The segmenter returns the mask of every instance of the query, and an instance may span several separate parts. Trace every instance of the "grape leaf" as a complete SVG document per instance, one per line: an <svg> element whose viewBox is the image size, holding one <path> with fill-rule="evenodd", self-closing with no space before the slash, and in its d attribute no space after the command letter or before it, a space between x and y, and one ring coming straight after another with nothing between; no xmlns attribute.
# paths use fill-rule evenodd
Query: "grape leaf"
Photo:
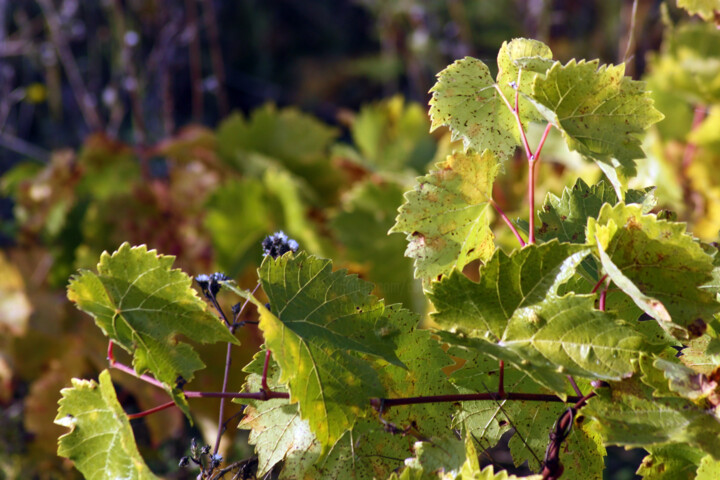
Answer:
<svg viewBox="0 0 720 480"><path fill-rule="evenodd" d="M682 350L682 355L680 359L683 363L698 372L708 375L720 366L720 355L716 352L709 351L712 341L718 342L708 335L704 335L688 342L687 347Z"/></svg>
<svg viewBox="0 0 720 480"><path fill-rule="evenodd" d="M550 67L555 63L552 59L552 53L549 47L540 41L522 38L518 38L508 42L504 42L498 53L498 70L497 83L507 100L513 105L516 87L521 94L518 99L521 118L524 122L528 120L541 121L543 117L532 104L525 97L532 92L534 78L539 74L545 74Z"/></svg>
<svg viewBox="0 0 720 480"><path fill-rule="evenodd" d="M574 272L574 268L588 253L587 248L580 245L562 244L555 241L540 245L530 245L509 255L498 249L490 260L480 269L480 281L476 283L457 271L434 284L429 296L436 310L433 316L434 321L445 329L458 328L471 332L477 337L486 337L495 342L501 338L513 313L519 309L539 304L548 295L556 292L559 285L568 279Z"/></svg>
<svg viewBox="0 0 720 480"><path fill-rule="evenodd" d="M297 404L291 404L286 399L275 399L267 401L243 400L249 404L239 428L251 430L250 439L258 456L258 476L263 476L280 462L284 462L279 479L314 478L329 478L358 480L383 478L401 465L404 458L409 452L408 441L401 436L388 434L376 419L359 419L351 431L346 432L333 444L325 457L321 458L322 446L313 433L307 420L301 420ZM261 388L261 376L264 355L262 351L244 370L250 373L244 390L254 392ZM280 374L276 362L270 361L268 384L275 391L286 391L285 387L278 383Z"/></svg>
<svg viewBox="0 0 720 480"><path fill-rule="evenodd" d="M26 293L25 287L22 275L18 268L9 261L3 252L0 252L0 269L3 273L0 283L0 332L3 334L8 334L12 336L23 336L27 329L29 319L33 309Z"/></svg>
<svg viewBox="0 0 720 480"><path fill-rule="evenodd" d="M625 64L599 66L599 61L585 62L572 60L563 66L559 63L554 64L545 75L538 75L534 81L532 97L547 120L561 130L569 148L598 161L612 164L610 159L615 158L621 163L625 175L635 175L635 159L644 157L638 136L651 125L663 119L663 115L653 107L653 101L645 90L645 84L624 76Z"/></svg>
<svg viewBox="0 0 720 480"><path fill-rule="evenodd" d="M640 383L635 377L621 382L613 383L611 389L599 389L598 396L591 398L581 413L597 420L597 428L607 444L636 447L655 446L676 443L683 443L700 449L716 458L720 457L720 422L712 410L708 410L695 404L688 400L675 397L653 397L651 388Z"/></svg>
<svg viewBox="0 0 720 480"><path fill-rule="evenodd" d="M707 21L711 21L715 18L716 12L720 12L720 1L716 0L677 0L678 7L683 8L688 11L689 14L697 14Z"/></svg>
<svg viewBox="0 0 720 480"><path fill-rule="evenodd" d="M401 332L397 340L397 356L407 366L407 370L394 365L377 365L377 369L381 372L381 380L386 390L386 398L395 398L457 394L457 390L449 381L444 369L453 365L453 361L443 349L440 343L433 338L430 331L415 328L419 321L418 316L396 305L386 306L386 313L395 325L399 327ZM449 434L450 419L455 410L454 404L448 402L409 405L391 409L383 414L383 418L402 428L412 426L424 437L441 437Z"/></svg>
<svg viewBox="0 0 720 480"><path fill-rule="evenodd" d="M702 147L710 149L715 153L720 152L720 106L713 106L710 109L707 117L702 122L702 123L691 131L688 137L688 141Z"/></svg>
<svg viewBox="0 0 720 480"><path fill-rule="evenodd" d="M176 384L179 376L188 381L192 379L195 371L203 368L204 364L190 345L177 339L181 335L203 343L222 342L239 343L217 317L208 312L206 303L202 301L191 287L192 279L180 270L171 268L175 257L160 255L144 246L132 247L126 243L111 255L104 251L97 267L97 274L84 269L70 280L67 297L81 310L94 317L95 322L108 338L133 355L133 365L137 373L150 371L161 383L187 415L187 404Z"/></svg>
<svg viewBox="0 0 720 480"><path fill-rule="evenodd" d="M713 404L720 405L720 396L717 381L710 379L704 374L695 372L694 370L678 362L657 358L654 363L654 367L663 372L669 384L669 390L676 393L681 397L696 401L706 398Z"/></svg>
<svg viewBox="0 0 720 480"><path fill-rule="evenodd" d="M487 260L494 252L493 234L489 227L492 186L499 167L492 153L486 150L483 154L467 153L457 153L450 155L427 175L419 178L415 189L404 194L406 201L400 208L396 223L388 233L402 232L407 234L408 245L405 255L415 259L415 278L430 278L447 273L455 267L460 269L475 259Z"/></svg>
<svg viewBox="0 0 720 480"><path fill-rule="evenodd" d="M472 149L478 152L490 150L494 156L503 159L511 155L520 140L515 118L499 96L488 68L482 61L471 57L456 61L438 74L438 80L431 90L432 96L430 103L431 132L443 125L450 127L453 140L462 139L465 150Z"/></svg>
<svg viewBox="0 0 720 480"><path fill-rule="evenodd" d="M277 109L274 105L268 104L253 111L248 120L238 113L231 115L219 125L217 136L218 153L223 161L238 168L242 173L263 175L264 167L258 172L253 170L253 162L262 156L265 163L272 163L286 169L298 177L306 180L319 199L329 202L337 197L338 189L343 183L343 179L339 171L331 166L329 149L338 134L338 130L325 124L313 116L304 113L295 108Z"/></svg>
<svg viewBox="0 0 720 480"><path fill-rule="evenodd" d="M690 446L681 444L671 444L667 445L647 448L649 454L643 459L642 463L638 469L637 474L642 476L644 480L692 480L696 479L696 472L699 464L704 455L702 451Z"/></svg>
<svg viewBox="0 0 720 480"><path fill-rule="evenodd" d="M333 272L331 262L301 253L295 257L290 254L274 259L268 255L259 270L260 281L270 302L272 312L253 296L228 285L235 292L250 299L257 307L260 314L260 324L266 343L281 369L280 382L289 385L292 402L298 402L302 418L308 420L314 433L323 446L324 452L353 426L360 411L368 406L370 398L382 396L384 391L377 374L369 362L356 354L361 353L377 356L392 364L405 367L394 353L396 330L384 314L384 304L371 295L372 285L342 271Z"/></svg>
<svg viewBox="0 0 720 480"><path fill-rule="evenodd" d="M660 220L653 214L643 214L640 206L619 204L614 207L609 205L603 207L597 219L589 218L587 233L588 241L597 245L603 267L615 284L649 315L657 319L659 324L669 333L681 339L699 335L688 331L702 329L701 323L711 321L713 315L720 310L720 305L716 302L714 293L703 287L709 282L714 268L713 259L691 235L687 234L685 224Z"/></svg>
<svg viewBox="0 0 720 480"><path fill-rule="evenodd" d="M419 478L425 480L439 478L446 478L455 479L466 462L466 449L464 443L455 437L445 436L415 442L413 446L414 457L405 460L406 470L413 470L411 478Z"/></svg>
<svg viewBox="0 0 720 480"><path fill-rule="evenodd" d="M283 461L299 463L307 468L313 463L299 460L309 451L319 450L320 446L312 432L309 423L301 418L296 404L290 404L287 399L271 399L264 401L248 399L242 401L248 403L243 412L244 416L237 428L250 430L249 443L255 446L255 451L258 457L257 476L262 477L269 473L275 465ZM257 392L262 388L261 377L265 352L261 350L249 365L242 369L250 374L243 389L247 392ZM279 370L276 362L272 360L269 366L267 380L268 384L273 391L283 392L288 389L278 382Z"/></svg>
<svg viewBox="0 0 720 480"><path fill-rule="evenodd" d="M542 223L537 232L537 237L545 241L557 238L559 240L565 242L585 244L585 233L588 217L597 217L602 206L606 203L614 205L619 201L613 187L603 180L589 187L580 177L575 184L572 188L565 188L560 198L551 193L548 194L542 207L538 212L538 217ZM652 193L653 187L643 190L628 190L625 194L625 202L642 204L644 213L650 211L655 205L655 199Z"/></svg>
<svg viewBox="0 0 720 480"><path fill-rule="evenodd" d="M581 246L551 242L540 246L531 245L508 256L500 252L482 269L480 283L473 282L457 272L434 285L430 295L437 310L434 318L441 327L468 332L473 338L464 340L456 335L443 335L444 340L480 350L498 359L505 360L526 371L538 382L560 395L564 395L564 387L560 373L607 380L624 378L635 370L634 362L645 347L642 337L623 322L615 319L609 314L594 309L595 296L570 294L560 297L556 295L558 287L573 275L578 265L588 253Z"/></svg>
<svg viewBox="0 0 720 480"><path fill-rule="evenodd" d="M714 459L710 455L706 455L701 461L700 466L697 471L697 476L696 480L712 480L720 478L720 460Z"/></svg>
<svg viewBox="0 0 720 480"><path fill-rule="evenodd" d="M462 403L461 409L455 417L455 423L462 426L464 431L486 449L498 444L503 434L513 428L514 432L509 442L514 464L520 465L527 461L531 469L538 470L548 441L548 434L559 417L566 409L567 405L551 402L509 401L472 401ZM498 361L474 350L452 348L451 353L467 361L462 368L452 374L452 378L461 393L472 393L497 391L498 373ZM590 471L597 477L602 473L602 455L590 455L598 452L581 445L575 445L575 440L584 440L587 435L580 434L569 438L568 450L562 459L564 464L570 462L574 465L585 462L582 473L578 478L590 478ZM528 393L550 393L534 382L525 372L506 366L504 370L504 385L506 391ZM568 478L576 478L567 470ZM593 456L599 461L590 460Z"/></svg>
<svg viewBox="0 0 720 480"><path fill-rule="evenodd" d="M486 65L478 59L468 57L457 61L438 74L438 81L430 91L433 95L430 102L431 131L443 125L450 127L453 140L462 139L466 151L470 147L478 153L488 149L500 160L507 158L521 142L516 119L500 95ZM514 82L523 94L530 91L534 77L545 72L553 64L551 50L540 41L519 38L504 43L499 52L497 59L499 70L496 83L509 103L514 103L515 91L509 82ZM520 117L523 122L539 119L538 111L523 100L520 106Z"/></svg>
<svg viewBox="0 0 720 480"><path fill-rule="evenodd" d="M119 403L108 370L103 370L99 376L99 382L73 379L73 387L63 389L55 423L72 429L59 438L58 455L72 460L79 471L89 480L113 478L134 479L153 479L158 478L151 472L138 452L131 427L126 414Z"/></svg>

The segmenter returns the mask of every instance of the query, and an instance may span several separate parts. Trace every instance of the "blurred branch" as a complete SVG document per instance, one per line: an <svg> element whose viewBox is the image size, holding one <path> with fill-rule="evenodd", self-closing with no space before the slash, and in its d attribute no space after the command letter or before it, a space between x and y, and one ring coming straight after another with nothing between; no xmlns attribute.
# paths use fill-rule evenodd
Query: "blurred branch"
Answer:
<svg viewBox="0 0 720 480"><path fill-rule="evenodd" d="M225 73L222 55L219 32L217 25L217 17L214 7L213 0L201 0L203 4L203 16L208 34L210 45L211 62L217 83L216 91L220 116L225 117L229 112L229 107L225 87Z"/></svg>
<svg viewBox="0 0 720 480"><path fill-rule="evenodd" d="M145 122L142 105L138 92L139 86L139 82L136 69L133 61L131 48L126 39L126 31L124 14L122 0L115 0L113 3L115 20L117 23L117 30L118 40L121 46L121 64L125 66L125 71L127 78L125 84L125 89L130 97L131 111L134 127L134 133L136 145L143 146L147 143L147 135Z"/></svg>
<svg viewBox="0 0 720 480"><path fill-rule="evenodd" d="M50 157L50 153L45 150L17 137L5 132L0 131L0 146L17 153L26 157L32 158L44 163L49 162Z"/></svg>
<svg viewBox="0 0 720 480"><path fill-rule="evenodd" d="M199 121L203 118L203 97L202 74L201 51L197 13L197 0L186 0L186 26L189 38L189 56L192 99L192 115L194 120Z"/></svg>
<svg viewBox="0 0 720 480"><path fill-rule="evenodd" d="M84 83L77 64L68 44L67 40L63 34L62 29L61 21L58 14L55 10L51 0L37 0L38 3L42 10L49 29L51 38L67 76L72 90L84 119L89 128L94 131L103 131L103 126L102 121L96 109L96 103L89 93Z"/></svg>
<svg viewBox="0 0 720 480"><path fill-rule="evenodd" d="M165 135L171 135L175 129L175 105L173 93L173 78L171 74L173 51L178 43L177 38L182 33L183 27L182 13L176 11L165 10L162 22L165 26L159 33L157 44L150 53L147 63L150 70L157 70L159 79L159 87L162 104L162 117Z"/></svg>

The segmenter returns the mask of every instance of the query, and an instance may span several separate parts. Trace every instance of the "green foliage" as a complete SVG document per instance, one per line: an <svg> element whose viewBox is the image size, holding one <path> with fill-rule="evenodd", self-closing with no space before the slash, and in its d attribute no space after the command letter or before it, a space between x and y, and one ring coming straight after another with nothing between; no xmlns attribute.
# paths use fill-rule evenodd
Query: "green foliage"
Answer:
<svg viewBox="0 0 720 480"><path fill-rule="evenodd" d="M604 205L597 219L591 218L588 222L588 241L597 245L603 267L614 283L635 302L638 307L657 320L664 329L681 339L701 335L704 327L720 309L712 289L702 287L710 282L714 268L713 256L688 234L684 224L659 219L654 214L643 214L640 206L619 204L614 207Z"/></svg>
<svg viewBox="0 0 720 480"><path fill-rule="evenodd" d="M93 381L73 379L73 387L63 390L55 423L71 429L59 439L58 455L73 460L86 479L124 478L142 480L158 479L149 469L138 452L130 423L118 400L108 371L104 370L99 377L99 384Z"/></svg>
<svg viewBox="0 0 720 480"><path fill-rule="evenodd" d="M356 354L361 353L378 356L399 366L404 366L394 353L392 319L385 317L383 303L370 295L372 285L342 271L332 272L332 262L301 254L294 258L289 254L277 259L268 256L259 271L261 284L269 299L271 311L251 296L260 314L260 325L268 348L273 351L282 373L279 381L288 384L292 402L298 402L301 416L313 426L313 431L324 448L332 445L354 424L359 410L368 404L371 397L383 396L384 390L380 387L377 373Z"/></svg>
<svg viewBox="0 0 720 480"><path fill-rule="evenodd" d="M189 344L178 342L178 336L182 335L205 343L222 341L239 343L222 324L217 317L209 313L205 304L190 287L192 279L181 271L171 269L175 257L160 255L143 247L133 247L124 243L114 254L102 254L96 273L84 271L72 279L68 288L68 298L82 310L94 317L97 325L109 339L133 355L133 366L139 374L149 371L160 381L178 404L189 415L187 404L177 385L178 377L189 381L204 364Z"/></svg>
<svg viewBox="0 0 720 480"><path fill-rule="evenodd" d="M467 57L442 70L432 94L429 123L419 107L395 98L366 108L347 122L354 145L334 144L339 131L297 110L266 106L246 117L233 114L215 132L196 126L151 150L168 158L167 179L150 178L127 147L95 136L77 160L71 154L57 155L43 169L18 168L3 184L16 197L22 237L56 240L52 278L100 259L96 274L85 268L71 279L67 296L100 327L73 344L102 352L108 339L131 355L135 372L151 374L187 415L215 437L203 407L190 410L185 398L205 396L212 385L242 379L224 358L224 348L198 351L185 342L239 344L242 335L246 361L260 347L248 365L242 393L223 392L244 405L240 429L248 430L260 477L364 479L485 479L518 477L481 466L485 452L506 439L513 467L536 471L564 466L563 479L602 479L605 444L644 448L649 453L639 471L647 478L714 479L720 463L720 358L719 321L720 263L716 247L693 238L689 225L668 211L657 211L654 190L639 177L630 189L630 175L644 171L640 134L662 118L642 83L624 76L624 65L601 65L596 61L554 62L550 48L536 40L516 39L501 46L495 79L482 61ZM57 423L73 429L61 438L59 453L71 459L91 479L125 467L132 477L152 476L138 448L106 370L98 382L76 380L63 393ZM714 33L695 25L676 29L655 69L653 84L678 90L665 100L687 113L690 101L715 102L711 60L698 67L704 87L682 71L663 84L662 72L689 60L712 58ZM714 163L716 110L704 122L696 115L694 133L658 126L653 160L663 157L667 140L697 142L683 151L683 190L690 191ZM535 221L517 220L528 234L514 249L495 230L515 225L499 209L529 191L528 214L534 216L536 179L548 180L549 190L571 185L558 196L549 191ZM559 130L569 148L598 163L603 174L565 175L569 167L545 168L544 142L551 129ZM195 273L218 267L239 283L218 274L200 288L219 316L191 288L191 276L172 268L174 257L159 255L144 244L177 252L184 268ZM261 256L260 239L281 228L300 243L301 251ZM34 386L26 406L40 410L43 385L59 389L64 377L55 372ZM3 290L20 299L22 261L15 260ZM126 381L118 384L141 405L157 405L156 396ZM514 188L520 163L508 160L520 151L528 157L528 185ZM437 145L426 129L449 126L452 138L464 140L461 152L445 137ZM38 320L31 317L0 323L14 338ZM9 369L41 369L45 356L16 367L0 356L0 381ZM11 343L14 363L32 345L52 344L51 339ZM96 353L76 359L77 374L102 364ZM247 311L233 305L234 318L225 315L230 298L240 296L256 307ZM566 431L548 436L571 406L576 415ZM435 155L446 159L411 184ZM219 466L202 465L201 479L220 475ZM543 136L524 141L531 122ZM85 331L81 319L71 319L67 328ZM111 223L112 213L128 218L122 226ZM697 149L702 169L686 159ZM98 253L127 239L114 254ZM249 292L238 285L256 284L263 289ZM159 444L169 433L159 432L151 439ZM37 270L35 257L23 260ZM181 225L169 235L167 225Z"/></svg>
<svg viewBox="0 0 720 480"><path fill-rule="evenodd" d="M661 120L664 116L655 109L643 83L632 80L624 75L625 65L599 65L597 61L589 62L577 62L573 60L564 65L555 63L546 75L537 77L533 86L532 99L544 108L539 109L546 119L561 130L569 148L598 161L610 163L611 157L619 162L625 175L632 175L636 172L633 160L644 157L638 136L651 125Z"/></svg>
<svg viewBox="0 0 720 480"><path fill-rule="evenodd" d="M417 187L405 195L406 201L400 209L395 225L390 229L389 233L401 232L406 234L409 242L405 255L415 259L415 277L426 279L449 273L454 268L462 268L475 259L488 260L494 249L493 235L489 226L490 220L489 204L492 194L492 185L500 167L493 154L486 150L482 155L457 153L451 155L426 176L419 178Z"/></svg>

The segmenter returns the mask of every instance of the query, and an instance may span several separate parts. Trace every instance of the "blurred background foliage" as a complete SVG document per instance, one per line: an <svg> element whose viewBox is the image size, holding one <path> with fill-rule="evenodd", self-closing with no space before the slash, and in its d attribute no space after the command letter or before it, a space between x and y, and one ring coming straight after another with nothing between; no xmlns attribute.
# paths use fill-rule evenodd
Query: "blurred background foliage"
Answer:
<svg viewBox="0 0 720 480"><path fill-rule="evenodd" d="M64 299L67 280L79 268L94 268L100 254L127 241L177 256L176 266L192 275L220 270L237 279L242 287L252 287L261 257L260 240L281 228L308 250L377 284L376 294L424 314L427 308L400 235L387 236L405 192L420 175L454 148L444 130L428 134L427 102L435 74L458 57L476 56L493 67L501 42L520 36L546 41L558 59L587 58L612 63L627 61L627 75L646 80L665 119L648 134L636 186L657 185L658 207L672 209L702 240L717 241L720 217L720 30L670 4L654 0L444 0L224 0L0 0L0 349L0 478L76 478L72 465L55 456L57 438L64 429L53 424L59 392L74 377L93 377L105 364L105 340L100 331ZM198 421L192 429L176 410L166 410L133 423L141 450L154 471L169 478L192 478L176 466L193 436L213 438L218 405L200 399L191 405ZM578 176L592 183L603 175L591 164L568 152L559 138L551 137L545 147L537 195L558 194ZM524 218L526 167L518 155L495 185L494 198L512 218ZM131 413L165 402L164 394L130 377L114 374L120 399ZM225 353L201 347L208 368L190 387L197 390L219 390ZM239 334L245 347L235 354L236 371L251 358L262 338L252 326ZM225 455L237 458L253 455L240 433L224 445ZM610 461L608 478L633 478L635 466ZM500 247L513 249L514 239L501 223L496 230ZM229 387L238 391L245 378L235 374Z"/></svg>

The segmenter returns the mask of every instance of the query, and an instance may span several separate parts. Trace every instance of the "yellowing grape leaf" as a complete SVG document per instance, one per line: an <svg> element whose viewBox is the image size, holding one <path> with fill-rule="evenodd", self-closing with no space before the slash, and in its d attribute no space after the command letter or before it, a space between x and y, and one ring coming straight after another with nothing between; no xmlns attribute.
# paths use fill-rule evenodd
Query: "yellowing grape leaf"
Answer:
<svg viewBox="0 0 720 480"><path fill-rule="evenodd" d="M498 53L498 70L497 83L507 100L514 106L516 86L521 94L519 98L519 110L524 123L529 120L540 122L543 118L534 105L524 97L531 93L534 79L538 74L545 74L550 67L555 63L552 59L552 53L549 47L540 41L530 39L518 38L508 42L504 42Z"/></svg>
<svg viewBox="0 0 720 480"><path fill-rule="evenodd" d="M295 257L290 254L274 259L268 255L259 270L260 283L270 302L270 310L253 296L228 285L235 292L250 299L257 307L260 314L260 325L267 347L272 351L281 371L279 381L289 386L291 401L299 403L301 417L309 422L312 430L324 448L324 454L348 430L352 428L361 412L369 406L369 398L383 396L384 389L371 363L358 354L374 355L400 367L405 367L394 352L397 329L386 315L383 303L370 295L373 285L343 271L332 272L332 262L301 253Z"/></svg>
<svg viewBox="0 0 720 480"><path fill-rule="evenodd" d="M113 255L103 252L96 273L84 269L72 278L68 288L68 297L81 310L94 317L96 324L109 339L133 355L133 365L137 373L151 372L164 386L187 415L187 403L176 385L180 376L187 381L192 379L195 371L203 368L204 364L191 346L179 340L181 335L202 343L221 342L239 343L219 319L208 311L206 303L200 299L191 287L192 279L180 270L171 268L175 257L160 255L144 246L132 247L125 242Z"/></svg>
<svg viewBox="0 0 720 480"><path fill-rule="evenodd" d="M638 307L657 320L661 327L677 338L685 339L702 335L703 322L710 322L720 307L711 288L704 288L712 279L713 259L692 236L686 233L686 224L660 220L653 214L643 214L641 206L620 204L615 206L605 205L597 218L588 219L587 236L589 243L597 245L603 267L614 283L635 302Z"/></svg>
<svg viewBox="0 0 720 480"><path fill-rule="evenodd" d="M697 475L696 480L712 480L720 478L720 459L714 458L710 455L706 455L701 461L700 466L697 471Z"/></svg>
<svg viewBox="0 0 720 480"><path fill-rule="evenodd" d="M117 478L137 480L148 480L158 478L151 472L138 452L130 423L118 400L108 370L100 372L99 382L73 379L73 387L61 390L63 397L59 402L58 414L54 423L71 429L59 438L58 455L72 460L87 480L104 480L110 478Z"/></svg>
<svg viewBox="0 0 720 480"><path fill-rule="evenodd" d="M493 234L489 227L492 185L500 167L490 150L481 154L471 153L455 153L437 165L435 170L420 178L415 188L405 194L406 201L400 208L396 223L388 233L404 232L407 236L408 244L405 255L415 259L415 277L425 279L448 273L454 268L461 269L474 259L487 260L494 250Z"/></svg>
<svg viewBox="0 0 720 480"><path fill-rule="evenodd" d="M617 159L623 167L625 175L635 175L635 159L644 157L639 137L649 126L661 120L664 116L653 107L653 102L645 88L644 83L626 77L624 64L599 66L598 61L587 62L571 60L564 66L556 62L544 76L537 75L534 82L532 98L546 119L561 130L569 148L596 160L611 164L611 158Z"/></svg>
<svg viewBox="0 0 720 480"><path fill-rule="evenodd" d="M452 133L452 140L462 139L465 150L472 149L477 152L489 150L499 158L505 158L512 154L516 146L520 144L515 118L499 96L488 68L481 60L470 57L457 61L439 73L437 82L430 91L433 95L430 102L431 131L443 126L448 126Z"/></svg>
<svg viewBox="0 0 720 480"><path fill-rule="evenodd" d="M506 159L520 143L520 135L515 117L499 94L487 66L478 59L467 57L457 61L438 74L438 81L430 91L433 95L430 103L431 131L443 125L450 127L453 140L462 139L465 149L471 148L478 153L488 149L500 160ZM552 54L547 46L538 41L520 38L504 44L499 52L497 84L510 104L514 104L515 93L509 82L514 82L524 94L531 90L533 79L539 74L544 74L552 63ZM524 122L540 118L536 110L524 100L520 107L520 118ZM522 68L522 75L517 75Z"/></svg>

